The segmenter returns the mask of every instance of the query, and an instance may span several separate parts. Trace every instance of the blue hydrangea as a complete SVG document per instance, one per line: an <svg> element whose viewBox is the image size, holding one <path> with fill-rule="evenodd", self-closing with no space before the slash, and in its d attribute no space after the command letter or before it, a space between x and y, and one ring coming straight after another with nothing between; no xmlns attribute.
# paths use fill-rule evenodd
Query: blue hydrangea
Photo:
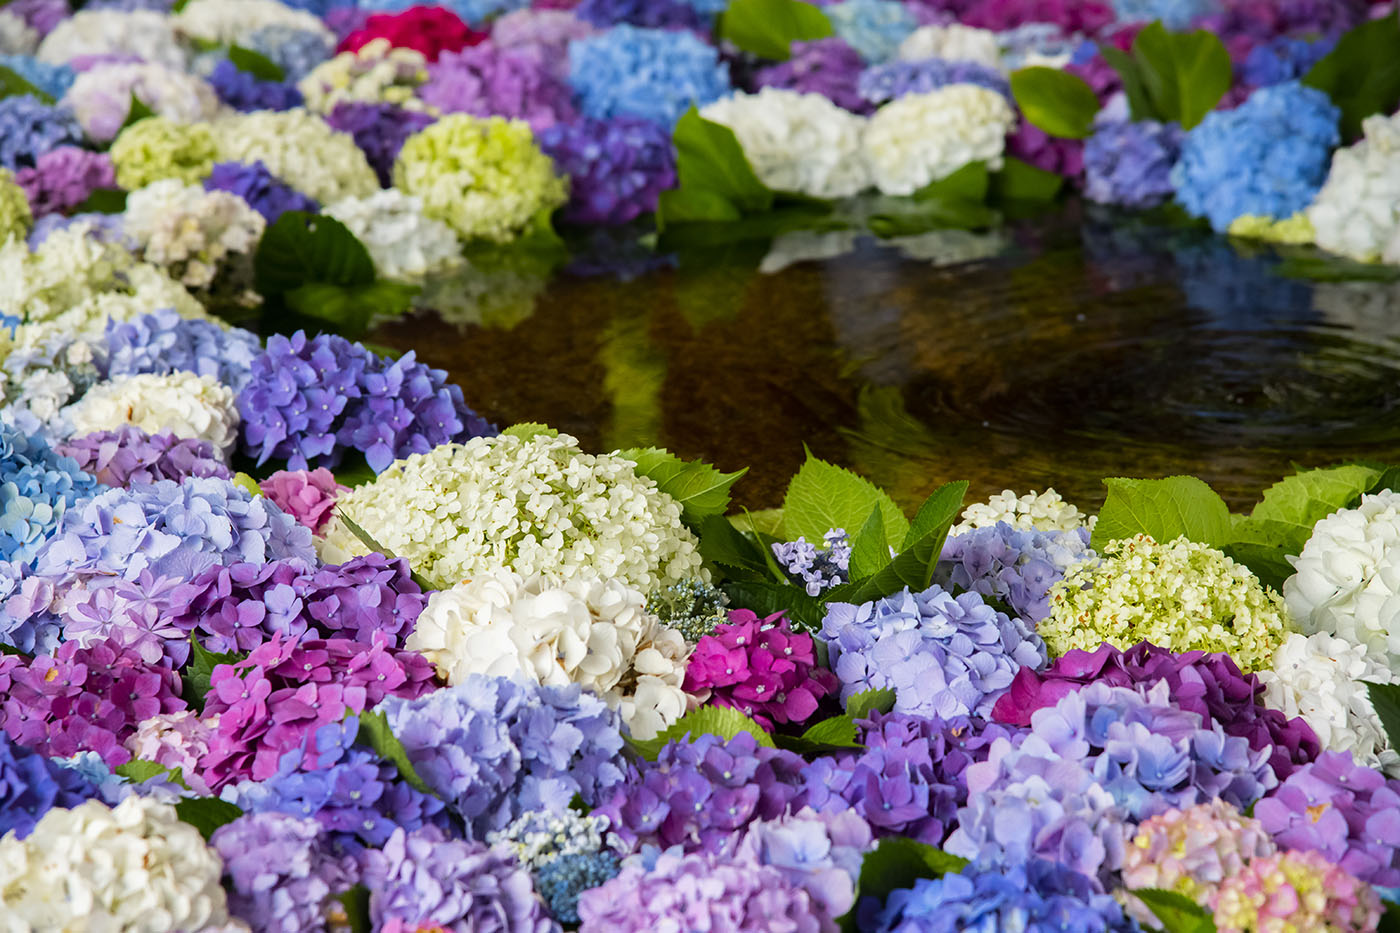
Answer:
<svg viewBox="0 0 1400 933"><path fill-rule="evenodd" d="M629 115L651 120L669 129L691 105L702 106L730 93L728 65L720 61L716 49L689 32L646 29L624 24L569 44L569 80L585 116L600 119Z"/></svg>
<svg viewBox="0 0 1400 933"><path fill-rule="evenodd" d="M14 54L2 54L0 58L0 66L10 69L36 88L57 100L63 97L76 79L76 71L69 65L43 62L31 56Z"/></svg>
<svg viewBox="0 0 1400 933"><path fill-rule="evenodd" d="M464 823L468 839L483 839L494 830L502 829L528 810L564 811L578 794L591 806L624 781L620 717L600 699L577 686L559 687L537 685L473 674L464 682L411 701L390 696L378 707L403 745L416 771Z"/></svg>
<svg viewBox="0 0 1400 933"><path fill-rule="evenodd" d="M263 162L257 161L250 164L227 162L215 164L203 184L207 191L227 191L237 195L263 216L270 226L287 211L319 212L320 206L315 200L288 185L268 170Z"/></svg>
<svg viewBox="0 0 1400 933"><path fill-rule="evenodd" d="M835 528L828 530L823 537L823 546L819 548L816 544L807 542L803 536L791 542L775 542L771 546L777 561L789 575L802 584L809 596L817 596L824 591L846 583L851 552L845 529Z"/></svg>
<svg viewBox="0 0 1400 933"><path fill-rule="evenodd" d="M917 61L895 61L869 67L859 76L858 87L861 97L874 105L915 93L924 93L952 84L974 84L997 92L1011 100L1009 79L997 69L975 62L930 58Z"/></svg>
<svg viewBox="0 0 1400 933"><path fill-rule="evenodd" d="M112 319L107 324L104 375L109 378L148 373L164 374L176 371L187 371L214 378L238 393L247 383L254 358L262 351L257 335L240 328L223 327L210 320L183 318L171 309L163 309L123 322Z"/></svg>
<svg viewBox="0 0 1400 933"><path fill-rule="evenodd" d="M543 865L535 874L536 888L554 919L565 926L576 926L580 921L577 908L579 897L584 891L600 886L620 872L620 862L615 853L604 851L564 855Z"/></svg>
<svg viewBox="0 0 1400 933"><path fill-rule="evenodd" d="M297 82L318 65L334 54L334 44L320 33L296 28L281 24L271 24L257 28L251 33L246 42L248 48L265 56L281 68L287 82Z"/></svg>
<svg viewBox="0 0 1400 933"><path fill-rule="evenodd" d="M343 8L355 8L360 6L359 0L281 0L285 5L295 9L305 10L319 17L323 17L332 10ZM383 5L376 1L372 6L377 9Z"/></svg>
<svg viewBox="0 0 1400 933"><path fill-rule="evenodd" d="M893 59L905 38L919 26L912 11L898 0L845 0L824 9L837 35L856 49L867 62L878 63Z"/></svg>
<svg viewBox="0 0 1400 933"><path fill-rule="evenodd" d="M34 165L39 155L64 145L82 146L84 139L82 130L73 114L65 108L46 104L30 94L19 94L0 99L0 167L13 170Z"/></svg>
<svg viewBox="0 0 1400 933"><path fill-rule="evenodd" d="M1171 172L1179 157L1184 135L1178 124L1151 121L1105 120L1098 123L1084 150L1085 195L1094 201L1140 209L1156 206L1168 200L1174 194Z"/></svg>
<svg viewBox="0 0 1400 933"><path fill-rule="evenodd" d="M295 85L288 82L260 80L248 72L242 70L226 59L218 62L208 79L219 98L224 104L243 112L262 110L282 111L301 106L305 100Z"/></svg>
<svg viewBox="0 0 1400 933"><path fill-rule="evenodd" d="M71 808L97 795L97 790L76 771L55 763L40 753L14 743L7 734L0 732L0 836L13 831L19 839L28 836L40 818L52 807Z"/></svg>
<svg viewBox="0 0 1400 933"><path fill-rule="evenodd" d="M1146 23L1159 20L1170 30L1185 30L1199 17L1215 12L1218 5L1210 0L1112 0L1113 7L1119 21L1126 23Z"/></svg>
<svg viewBox="0 0 1400 933"><path fill-rule="evenodd" d="M997 697L1007 688L1021 666L1042 667L1047 659L1045 644L1022 622L990 607L977 592L953 595L937 584L918 594L907 588L889 597L859 605L829 603L820 634L827 644L830 665L840 679L842 700L872 689L893 688L896 692L895 711L946 718L964 715L988 715Z"/></svg>
<svg viewBox="0 0 1400 933"><path fill-rule="evenodd" d="M1135 933L1140 929L1112 896L1099 890L1090 878L1045 859L1034 860L1001 868L971 866L937 879L917 879L912 887L892 891L883 905L872 899L860 906L860 928L874 933L951 933L955 931L1049 933L1070 930L1080 933Z"/></svg>
<svg viewBox="0 0 1400 933"><path fill-rule="evenodd" d="M1283 36L1277 36L1254 47L1238 69L1239 77L1245 84L1258 87L1271 86L1302 78L1319 60L1332 51L1336 44L1336 37L1322 37L1312 40Z"/></svg>
<svg viewBox="0 0 1400 933"><path fill-rule="evenodd" d="M1087 527L1068 531L1017 530L1007 523L1000 522L993 526L979 528L947 538L934 578L934 582L978 593L984 597L1004 604L1025 621L1034 624L1049 616L1049 591L1071 565L1094 555L1089 546L1090 533Z"/></svg>
<svg viewBox="0 0 1400 933"><path fill-rule="evenodd" d="M729 0L682 0L698 12L708 16L712 16L723 12L729 7Z"/></svg>
<svg viewBox="0 0 1400 933"><path fill-rule="evenodd" d="M452 11L465 22L471 25L480 26L490 17L520 9L529 6L529 0L441 0L440 5ZM414 6L422 5L422 0L374 0L372 6L376 11L399 12Z"/></svg>
<svg viewBox="0 0 1400 933"><path fill-rule="evenodd" d="M1238 216L1253 215L1286 218L1310 204L1328 174L1331 150L1340 140L1338 125L1340 112L1324 92L1291 81L1258 90L1234 111L1214 111L1187 133L1180 158L1170 175L1179 202L1194 216L1208 218L1214 229L1223 233Z"/></svg>
<svg viewBox="0 0 1400 933"><path fill-rule="evenodd" d="M574 10L574 15L588 23L603 28L622 23L648 28L703 29L701 18L696 10L681 0L583 0Z"/></svg>
<svg viewBox="0 0 1400 933"><path fill-rule="evenodd" d="M32 559L47 540L52 537L68 510L79 500L95 495L106 488L80 469L75 459L57 455L41 437L28 435L9 423L0 423L0 561L27 561Z"/></svg>

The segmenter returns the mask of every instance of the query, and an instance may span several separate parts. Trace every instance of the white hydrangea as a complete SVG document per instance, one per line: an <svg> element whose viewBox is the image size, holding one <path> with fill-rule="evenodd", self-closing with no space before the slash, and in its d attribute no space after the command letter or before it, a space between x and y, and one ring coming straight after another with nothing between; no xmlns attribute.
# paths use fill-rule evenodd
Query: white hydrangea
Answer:
<svg viewBox="0 0 1400 933"><path fill-rule="evenodd" d="M416 89L428 79L427 60L423 54L413 49L392 46L387 38L376 38L355 51L342 52L319 64L297 84L308 108L319 113L329 113L338 104L344 102L389 102L413 110L425 109L425 105L416 96Z"/></svg>
<svg viewBox="0 0 1400 933"><path fill-rule="evenodd" d="M174 178L153 183L129 195L123 217L123 229L141 252L143 259L164 268L187 286L198 288L212 284L226 261L240 256L249 262L266 226L265 218L236 195L225 191L206 192L200 185L185 185Z"/></svg>
<svg viewBox="0 0 1400 933"><path fill-rule="evenodd" d="M332 203L347 197L367 197L380 189L378 179L363 153L350 135L334 130L320 116L300 108L280 112L262 111L224 116L211 124L219 161L253 162L261 160L270 172L288 184L323 204Z"/></svg>
<svg viewBox="0 0 1400 933"><path fill-rule="evenodd" d="M991 497L987 502L970 504L962 514L960 522L952 528L950 534L962 534L977 528L993 526L1003 521L1018 530L1062 531L1094 526L1094 519L1087 516L1074 505L1065 501L1053 488L1048 488L1042 493L1031 492L1020 496L1008 489Z"/></svg>
<svg viewBox="0 0 1400 933"><path fill-rule="evenodd" d="M193 0L171 17L176 27L186 36L223 45L246 44L253 33L266 26L279 26L319 34L328 44L335 45L336 37L317 16L306 11L289 7L275 0Z"/></svg>
<svg viewBox="0 0 1400 933"><path fill-rule="evenodd" d="M138 57L144 61L183 70L188 64L187 53L179 41L169 16L150 10L132 10L100 9L96 10L82 10L63 20L42 39L35 54L39 60L49 64L64 64L78 57L114 54Z"/></svg>
<svg viewBox="0 0 1400 933"><path fill-rule="evenodd" d="M13 335L0 327L0 404L12 414L25 410L52 431L66 434L69 430L59 417L62 410L80 391L98 380L93 343L87 340L75 340L67 333L48 325L19 324Z"/></svg>
<svg viewBox="0 0 1400 933"><path fill-rule="evenodd" d="M634 462L614 454L584 454L573 437L554 436L474 438L465 444L448 444L397 462L372 482L357 487L337 501L340 509L374 538L431 580L450 583L504 567L527 577L542 574L558 581L584 575L617 581L645 592L691 577L705 577L694 536L682 525L680 505L647 477L636 475ZM338 519L333 519L321 544L325 557L336 562L367 550Z"/></svg>
<svg viewBox="0 0 1400 933"><path fill-rule="evenodd" d="M991 169L1000 169L1006 136L1014 124L1016 116L1004 97L996 91L970 84L952 84L926 93L906 95L881 107L870 119L864 137L864 150L875 186L888 195L909 195L932 182L945 178L971 162L986 161Z"/></svg>
<svg viewBox="0 0 1400 933"><path fill-rule="evenodd" d="M237 437L239 418L233 390L210 376L201 376L185 370L166 374L141 374L122 377L96 385L64 412L77 435L115 429L125 424L133 424L149 433L170 432L179 437L207 440L226 454L231 452Z"/></svg>
<svg viewBox="0 0 1400 933"><path fill-rule="evenodd" d="M93 799L70 809L55 807L46 812L30 835L21 841L13 831L0 838L0 926L9 931L121 931L127 933L174 933L230 923L225 892L221 885L222 862L194 826L180 821L173 806L134 794L113 808Z"/></svg>
<svg viewBox="0 0 1400 933"><path fill-rule="evenodd" d="M1364 681L1389 684L1397 679L1385 665L1367 656L1365 648L1321 632L1308 636L1295 633L1288 635L1275 652L1272 669L1260 669L1255 672L1265 687L1263 703L1292 717L1302 717L1317 734L1325 751L1350 752L1359 764L1382 768L1393 775L1400 772L1400 755L1390 749L1386 733L1372 705Z"/></svg>
<svg viewBox="0 0 1400 933"><path fill-rule="evenodd" d="M687 650L683 637L645 611L646 595L619 582L584 575L557 583L539 575L528 579L507 569L483 573L446 590L433 592L405 646L429 658L449 684L459 683L472 674L524 678L547 686L581 685L620 710L634 737L648 739L682 716L687 704L682 688Z"/></svg>
<svg viewBox="0 0 1400 933"><path fill-rule="evenodd" d="M40 40L39 33L28 25L23 18L7 10L0 9L0 54L30 55L35 51Z"/></svg>
<svg viewBox="0 0 1400 933"><path fill-rule="evenodd" d="M870 186L869 172L860 149L866 119L840 108L824 95L765 86L757 94L738 93L703 107L701 116L732 129L757 177L768 187L826 199L848 197Z"/></svg>
<svg viewBox="0 0 1400 933"><path fill-rule="evenodd" d="M1318 522L1299 556L1290 558L1296 572L1284 582L1283 594L1289 610L1304 633L1326 632L1364 647L1369 657L1393 669L1400 665L1400 492L1386 490L1365 496L1356 508L1337 511Z"/></svg>
<svg viewBox="0 0 1400 933"><path fill-rule="evenodd" d="M1391 116L1373 115L1363 121L1364 138L1334 153L1328 177L1306 213L1315 230L1315 242L1323 248L1363 262L1387 261L1400 264L1400 112Z"/></svg>
<svg viewBox="0 0 1400 933"><path fill-rule="evenodd" d="M223 107L213 88L204 80L187 72L152 63L124 63L97 67L79 74L63 99L63 103L70 107L86 135L95 142L104 143L113 140L127 118L131 98L133 94L155 113L180 123L192 123L213 119Z"/></svg>
<svg viewBox="0 0 1400 933"><path fill-rule="evenodd" d="M323 212L344 224L367 248L381 277L412 282L453 269L463 263L462 246L451 227L439 220L423 216L421 198L408 195L394 187L376 192L368 197L347 198L326 207Z"/></svg>
<svg viewBox="0 0 1400 933"><path fill-rule="evenodd" d="M1002 68L1002 58L999 40L996 33L988 30L953 23L948 25L929 25L921 27L909 35L899 46L898 59L906 61L919 61L931 58L938 58L953 61L969 61L995 68Z"/></svg>

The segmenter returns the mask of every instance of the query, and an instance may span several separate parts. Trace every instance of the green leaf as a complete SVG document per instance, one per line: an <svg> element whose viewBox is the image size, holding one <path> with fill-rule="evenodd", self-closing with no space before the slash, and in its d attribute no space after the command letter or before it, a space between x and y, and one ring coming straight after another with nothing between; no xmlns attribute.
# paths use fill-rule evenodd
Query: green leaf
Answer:
<svg viewBox="0 0 1400 933"><path fill-rule="evenodd" d="M1274 269L1276 274L1290 278L1320 282L1400 282L1400 267L1381 263L1364 263L1333 254L1309 252L1286 256Z"/></svg>
<svg viewBox="0 0 1400 933"><path fill-rule="evenodd" d="M228 59L238 70L248 73L260 81L273 82L285 81L285 72L281 67L263 54L239 45L235 44L230 47L227 55Z"/></svg>
<svg viewBox="0 0 1400 933"><path fill-rule="evenodd" d="M666 744L672 741L687 739L691 741L702 734L713 734L729 739L743 732L753 734L759 746L771 748L776 747L772 737L756 722L734 708L710 706L693 710L652 739L644 740L628 739L629 745L646 760L654 761Z"/></svg>
<svg viewBox="0 0 1400 933"><path fill-rule="evenodd" d="M375 711L365 711L359 715L359 728L357 740L371 749L381 757L393 763L406 783L423 793L437 796L432 788L428 786L418 774L408 757L405 747L392 732L383 713Z"/></svg>
<svg viewBox="0 0 1400 933"><path fill-rule="evenodd" d="M1010 76L1010 86L1015 100L1028 121L1051 136L1066 139L1084 139L1091 135L1093 121L1099 110L1099 101L1093 90L1082 78L1061 69L1039 66L1017 69Z"/></svg>
<svg viewBox="0 0 1400 933"><path fill-rule="evenodd" d="M1065 178L1059 174L1039 168L1013 156L1004 158L1003 168L992 177L992 195L997 202L1045 203L1054 200L1064 186Z"/></svg>
<svg viewBox="0 0 1400 933"><path fill-rule="evenodd" d="M949 175L931 182L910 196L916 201L965 201L979 204L984 201L989 191L990 179L990 171L985 161L974 161L966 164Z"/></svg>
<svg viewBox="0 0 1400 933"><path fill-rule="evenodd" d="M764 58L783 61L789 59L792 42L826 38L834 35L834 27L820 7L794 0L733 0L721 16L720 37L729 41L739 48Z"/></svg>
<svg viewBox="0 0 1400 933"><path fill-rule="evenodd" d="M681 193L665 199L658 210L658 226L701 220L737 220L742 214L767 212L773 205L774 193L761 183L751 168L735 135L728 127L703 119L693 105L679 120L672 137L677 151L677 171ZM729 204L733 210L721 208L718 198Z"/></svg>
<svg viewBox="0 0 1400 933"><path fill-rule="evenodd" d="M869 516L858 532L851 537L851 552L849 564L851 579L861 579L876 574L891 562L890 546L885 533L881 507L877 505L872 508Z"/></svg>
<svg viewBox="0 0 1400 933"><path fill-rule="evenodd" d="M1400 906L1394 902L1382 899L1383 913L1376 933L1400 933Z"/></svg>
<svg viewBox="0 0 1400 933"><path fill-rule="evenodd" d="M154 762L138 759L134 759L116 767L114 773L129 780L133 783L141 783L152 778L158 777L169 773L170 769Z"/></svg>
<svg viewBox="0 0 1400 933"><path fill-rule="evenodd" d="M1156 120L1161 121L1167 119L1156 108L1155 104L1148 94L1139 62L1128 53L1106 42L1098 45L1099 52L1118 74L1128 101L1132 117L1136 120Z"/></svg>
<svg viewBox="0 0 1400 933"><path fill-rule="evenodd" d="M763 544L738 530L730 519L719 514L705 517L700 526L699 533L701 556L706 560L725 567L728 576L765 582L769 571L762 550Z"/></svg>
<svg viewBox="0 0 1400 933"><path fill-rule="evenodd" d="M183 687L182 696L190 706L202 711L204 707L204 699L208 692L213 671L220 664L236 664L246 656L239 653L213 653L204 649L195 635L190 636L191 651L189 659L181 674Z"/></svg>
<svg viewBox="0 0 1400 933"><path fill-rule="evenodd" d="M1400 20L1394 15L1387 15L1363 23L1343 35L1332 52L1317 62L1302 80L1303 84L1326 92L1342 112L1341 125L1343 136L1348 140L1360 137L1362 121L1371 114L1391 114L1400 102L1400 43Z"/></svg>
<svg viewBox="0 0 1400 933"><path fill-rule="evenodd" d="M265 231L254 257L255 288L265 297L283 295L309 283L322 283L351 287L373 285L376 276L374 265L366 248L343 224L331 217L299 211L287 211Z"/></svg>
<svg viewBox="0 0 1400 933"><path fill-rule="evenodd" d="M743 217L743 212L724 195L709 190L680 188L666 190L660 193L657 212L657 228L664 231L667 226L696 223L718 223L739 222Z"/></svg>
<svg viewBox="0 0 1400 933"><path fill-rule="evenodd" d="M857 741L858 731L853 720L847 715L840 715L816 723L799 737L780 735L775 735L774 740L779 747L805 755L821 755L849 749L860 749L866 747Z"/></svg>
<svg viewBox="0 0 1400 933"><path fill-rule="evenodd" d="M728 597L733 608L746 608L761 616L767 616L780 611L785 612L794 629L811 632L819 629L826 614L826 605L821 599L810 596L802 589L789 583L774 583L763 581L742 580L727 582L720 587Z"/></svg>
<svg viewBox="0 0 1400 933"><path fill-rule="evenodd" d="M960 871L968 861L932 846L904 837L890 836L881 839L876 847L864 855L856 885L855 904L852 910L838 919L841 929L853 933L857 928L855 914L863 897L871 897L884 901L892 891L912 887L920 878L938 878L947 873Z"/></svg>
<svg viewBox="0 0 1400 933"><path fill-rule="evenodd" d="M1108 478L1103 481L1109 492L1092 534L1091 547L1101 551L1105 542L1146 534L1162 544L1184 535L1190 540L1219 548L1229 544L1234 535L1228 508L1219 495L1200 479L1189 476L1173 476L1162 479Z"/></svg>
<svg viewBox="0 0 1400 933"><path fill-rule="evenodd" d="M833 465L814 456L809 451L806 462L789 483L783 503L785 532L794 537L801 536L812 542L820 542L829 529L842 528L849 532L862 528L872 508L880 507L887 543L897 545L907 532L910 524L891 497L869 481L846 469Z"/></svg>
<svg viewBox="0 0 1400 933"><path fill-rule="evenodd" d="M528 422L513 425L502 431L502 435L519 437L523 439L527 439L542 435L552 437L558 437L558 431L542 423L532 423Z"/></svg>
<svg viewBox="0 0 1400 933"><path fill-rule="evenodd" d="M352 933L371 933L373 928L370 916L370 905L371 891L363 884L358 884L334 898L341 906L344 917L327 917L333 921L332 926L337 929L347 929Z"/></svg>
<svg viewBox="0 0 1400 933"><path fill-rule="evenodd" d="M1169 33L1160 22L1154 22L1143 29L1133 41L1133 57L1139 63L1142 84L1155 109L1167 119L1177 121L1187 130L1193 128L1214 108L1229 89L1233 80L1233 66L1227 49L1217 36L1202 29L1187 33Z"/></svg>
<svg viewBox="0 0 1400 933"><path fill-rule="evenodd" d="M56 102L53 96L41 90L19 74L8 67L0 67L0 98L19 95L30 95L44 103L52 105Z"/></svg>
<svg viewBox="0 0 1400 933"><path fill-rule="evenodd" d="M368 464L363 455L357 452L354 456L347 455L334 470L334 477L337 483L352 488L374 481L379 474ZM392 350L389 354L377 354L393 358Z"/></svg>
<svg viewBox="0 0 1400 933"><path fill-rule="evenodd" d="M1369 699L1393 747L1400 741L1400 685L1392 684L1382 684L1370 681L1362 681L1366 686Z"/></svg>
<svg viewBox="0 0 1400 933"><path fill-rule="evenodd" d="M234 485L238 486L254 497L258 497L264 495L257 480L247 472L240 472L235 473L232 481Z"/></svg>
<svg viewBox="0 0 1400 933"><path fill-rule="evenodd" d="M1383 475L1380 469L1359 464L1301 471L1280 481L1267 489L1249 517L1242 522L1236 533L1238 539L1254 543L1275 545L1286 554L1299 555L1318 521L1335 511L1351 507Z"/></svg>
<svg viewBox="0 0 1400 933"><path fill-rule="evenodd" d="M195 827L207 841L218 828L244 815L242 809L232 803L217 798L207 797L179 799L174 805L178 818Z"/></svg>
<svg viewBox="0 0 1400 933"><path fill-rule="evenodd" d="M877 688L852 695L846 703L846 713L853 721L866 718L873 712L887 713L892 710L897 698L897 692L892 688Z"/></svg>
<svg viewBox="0 0 1400 933"><path fill-rule="evenodd" d="M88 213L98 213L115 214L124 212L127 196L127 192L121 189L107 188L100 188L92 191L87 198L72 210L71 214Z"/></svg>
<svg viewBox="0 0 1400 933"><path fill-rule="evenodd" d="M946 484L934 492L921 507L904 538L894 559L875 575L833 588L824 594L826 601L860 603L890 595L906 586L918 593L929 586L949 529L960 512L968 484L965 480Z"/></svg>
<svg viewBox="0 0 1400 933"><path fill-rule="evenodd" d="M1393 466L1385 469L1366 491L1368 493L1374 493L1385 490L1400 490L1400 466Z"/></svg>
<svg viewBox="0 0 1400 933"><path fill-rule="evenodd" d="M748 531L764 534L779 540L786 540L784 532L784 519L781 507L762 510L752 511L745 510L744 515L731 515L730 520L736 529L742 531Z"/></svg>
<svg viewBox="0 0 1400 933"><path fill-rule="evenodd" d="M5 643L0 643L0 655L5 655L16 656L24 658L32 657L27 653L13 645Z"/></svg>
<svg viewBox="0 0 1400 933"><path fill-rule="evenodd" d="M420 290L419 286L393 281L381 280L365 285L346 286L319 282L307 282L284 294L283 298L288 308L299 314L329 323L338 332L345 334L359 334L368 330L372 322L405 313L411 308L413 298Z"/></svg>
<svg viewBox="0 0 1400 933"><path fill-rule="evenodd" d="M352 520L342 509L337 508L336 513L349 531L363 544L370 550L381 554L391 559L398 557L391 550L375 541L371 535L357 523ZM415 571L410 570L411 578L425 592L447 589L450 587L445 587L427 579Z"/></svg>
<svg viewBox="0 0 1400 933"><path fill-rule="evenodd" d="M722 515L730 503L729 490L737 480L747 472L747 468L727 474L700 460L684 461L664 449L652 448L637 448L621 451L620 455L636 463L636 472L654 480L661 491L669 495L682 505L684 521L693 527L699 525L706 517Z"/></svg>
<svg viewBox="0 0 1400 933"><path fill-rule="evenodd" d="M1189 898L1175 892L1159 889L1141 889L1130 892L1147 906L1162 924L1163 933L1204 933L1215 930L1213 918L1206 910Z"/></svg>

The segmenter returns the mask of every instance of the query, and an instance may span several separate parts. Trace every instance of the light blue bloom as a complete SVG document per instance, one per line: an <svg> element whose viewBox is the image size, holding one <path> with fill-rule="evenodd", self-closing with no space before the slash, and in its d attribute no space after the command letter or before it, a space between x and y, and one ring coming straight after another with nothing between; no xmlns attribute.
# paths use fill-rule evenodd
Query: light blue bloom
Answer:
<svg viewBox="0 0 1400 933"><path fill-rule="evenodd" d="M214 378L238 393L250 379L253 360L263 351L257 335L243 329L222 327L212 321L183 318L172 309L162 309L125 322L109 320L106 332L106 356L103 372L107 378L147 373L166 374L175 371L187 371Z"/></svg>
<svg viewBox="0 0 1400 933"><path fill-rule="evenodd" d="M64 96L76 79L76 73L73 68L65 64L52 64L40 61L32 56L13 54L0 55L0 67L8 68L35 87L57 100Z"/></svg>
<svg viewBox="0 0 1400 933"><path fill-rule="evenodd" d="M906 5L896 0L846 0L824 9L837 35L858 51L867 62L880 63L893 59L905 38L917 28L918 22Z"/></svg>
<svg viewBox="0 0 1400 933"><path fill-rule="evenodd" d="M1133 22L1146 23L1159 20L1170 30L1186 30L1196 18L1213 12L1215 5L1209 0L1113 0L1113 7L1120 22L1129 23Z"/></svg>
<svg viewBox="0 0 1400 933"><path fill-rule="evenodd" d="M602 119L628 115L650 120L670 129L692 104L698 108L730 93L728 66L719 60L717 50L689 32L648 29L621 24L569 45L569 81L586 116Z"/></svg>

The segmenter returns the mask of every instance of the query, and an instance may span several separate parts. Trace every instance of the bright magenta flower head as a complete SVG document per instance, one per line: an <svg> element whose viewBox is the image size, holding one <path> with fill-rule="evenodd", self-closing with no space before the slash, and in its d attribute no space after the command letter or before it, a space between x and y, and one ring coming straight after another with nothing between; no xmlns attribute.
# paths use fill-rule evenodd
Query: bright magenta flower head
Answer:
<svg viewBox="0 0 1400 933"><path fill-rule="evenodd" d="M1211 903L1217 930L1221 933L1361 933L1375 930L1381 915L1381 902L1375 890L1318 853L1290 850L1282 853L1254 859L1240 872L1225 879Z"/></svg>

